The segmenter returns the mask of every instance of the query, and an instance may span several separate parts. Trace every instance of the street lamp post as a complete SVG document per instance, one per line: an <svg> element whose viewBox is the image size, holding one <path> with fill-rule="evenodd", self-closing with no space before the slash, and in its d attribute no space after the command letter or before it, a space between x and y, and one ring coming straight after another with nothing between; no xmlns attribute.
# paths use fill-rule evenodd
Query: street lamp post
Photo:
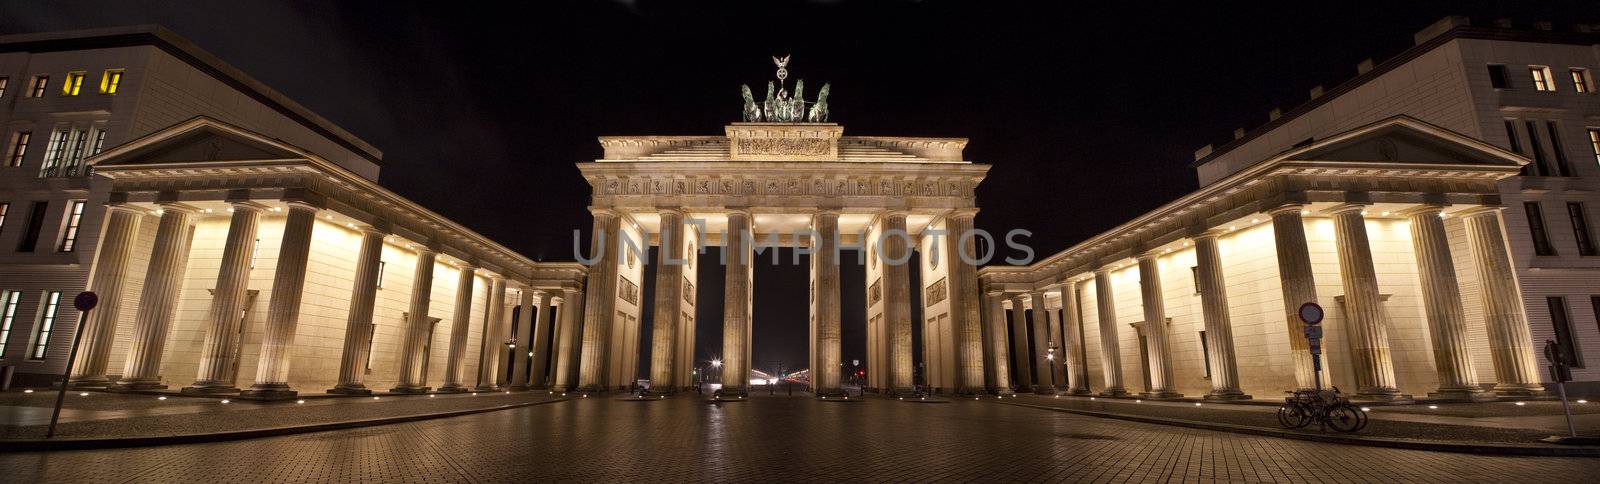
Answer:
<svg viewBox="0 0 1600 484"><path fill-rule="evenodd" d="M1053 341L1049 341L1047 352L1047 365L1050 369L1051 381L1052 388L1056 385L1056 370L1054 362L1054 358L1057 348L1056 342L1052 340Z"/></svg>

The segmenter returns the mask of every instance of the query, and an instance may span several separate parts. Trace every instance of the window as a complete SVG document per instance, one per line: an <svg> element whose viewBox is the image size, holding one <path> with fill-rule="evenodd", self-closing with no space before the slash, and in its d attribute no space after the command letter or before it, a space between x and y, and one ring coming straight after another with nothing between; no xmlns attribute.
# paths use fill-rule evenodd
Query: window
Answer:
<svg viewBox="0 0 1600 484"><path fill-rule="evenodd" d="M1209 353L1208 341L1206 331L1199 331L1199 339L1204 359L1205 378L1208 379L1212 376L1210 365L1211 360Z"/></svg>
<svg viewBox="0 0 1600 484"><path fill-rule="evenodd" d="M33 342L28 355L29 359L40 360L45 359L49 341L58 312L61 292L57 291L46 291L42 300L43 304L38 321L35 327Z"/></svg>
<svg viewBox="0 0 1600 484"><path fill-rule="evenodd" d="M21 167L26 154L29 142L31 141L31 131L18 131L13 137L10 149L7 155L6 166L15 167ZM1600 144L1595 145L1600 147Z"/></svg>
<svg viewBox="0 0 1600 484"><path fill-rule="evenodd" d="M1551 171L1548 166L1548 162L1544 151L1539 141L1537 126L1535 122L1531 121L1525 121L1524 123L1528 137L1528 142L1534 158L1534 176L1551 176Z"/></svg>
<svg viewBox="0 0 1600 484"><path fill-rule="evenodd" d="M9 210L10 203L0 202L0 233L3 233L4 225L6 218L6 216Z"/></svg>
<svg viewBox="0 0 1600 484"><path fill-rule="evenodd" d="M1587 129L1588 136L1591 143L1591 148L1596 158L1597 164L1600 164L1600 128L1591 127Z"/></svg>
<svg viewBox="0 0 1600 484"><path fill-rule="evenodd" d="M0 76L0 97L3 97L9 82L9 78L7 77Z"/></svg>
<svg viewBox="0 0 1600 484"><path fill-rule="evenodd" d="M1529 66L1535 90L1540 91L1551 92L1556 91L1550 68L1546 66Z"/></svg>
<svg viewBox="0 0 1600 484"><path fill-rule="evenodd" d="M1565 297L1547 297L1547 305L1550 313L1552 325L1558 349L1572 368L1584 368L1582 357L1573 338L1572 329L1565 304Z"/></svg>
<svg viewBox="0 0 1600 484"><path fill-rule="evenodd" d="M59 246L61 252L73 252L75 249L75 244L84 208L87 202L79 200L70 202L70 209L67 216L62 240Z"/></svg>
<svg viewBox="0 0 1600 484"><path fill-rule="evenodd" d="M1491 64L1488 68L1492 87L1498 89L1511 89L1505 65Z"/></svg>
<svg viewBox="0 0 1600 484"><path fill-rule="evenodd" d="M1570 75L1574 85L1575 91L1579 93L1589 93L1594 91L1589 74L1588 69L1578 68L1570 68Z"/></svg>
<svg viewBox="0 0 1600 484"><path fill-rule="evenodd" d="M29 97L38 98L44 96L49 82L49 76L46 75L34 76L29 93Z"/></svg>
<svg viewBox="0 0 1600 484"><path fill-rule="evenodd" d="M1560 141L1559 130L1557 124L1552 121L1546 121L1546 126L1552 150L1555 156L1556 165L1560 176L1572 176L1569 164Z"/></svg>
<svg viewBox="0 0 1600 484"><path fill-rule="evenodd" d="M90 137L91 147L88 153L88 156L96 155L102 152L106 133L104 128L98 126L91 129L91 133Z"/></svg>
<svg viewBox="0 0 1600 484"><path fill-rule="evenodd" d="M383 287L384 276L386 267L386 262L380 260L378 263L378 270L375 288L380 289Z"/></svg>
<svg viewBox="0 0 1600 484"><path fill-rule="evenodd" d="M102 94L115 94L120 85L124 71L123 69L109 69L104 71L101 82L99 92Z"/></svg>
<svg viewBox="0 0 1600 484"><path fill-rule="evenodd" d="M19 305L21 292L16 291L4 291L0 293L0 359L5 356L6 347L8 342L15 318L15 314Z"/></svg>
<svg viewBox="0 0 1600 484"><path fill-rule="evenodd" d="M1573 202L1568 202L1567 207L1580 256L1593 256L1597 255L1587 223L1586 217L1581 203Z"/></svg>
<svg viewBox="0 0 1600 484"><path fill-rule="evenodd" d="M1200 277L1198 273L1198 266L1191 266L1191 272L1192 280L1194 288L1194 295L1201 295L1200 284Z"/></svg>
<svg viewBox="0 0 1600 484"><path fill-rule="evenodd" d="M79 71L67 73L62 88L62 96L76 96L80 93L83 82L86 76L86 72Z"/></svg>
<svg viewBox="0 0 1600 484"><path fill-rule="evenodd" d="M43 220L49 203L45 201L35 201L32 205L25 231L17 249L18 252L33 252L41 229Z"/></svg>
<svg viewBox="0 0 1600 484"><path fill-rule="evenodd" d="M60 176L62 162L65 157L73 132L70 128L63 127L53 131L47 145L44 159L39 174L40 178Z"/></svg>
<svg viewBox="0 0 1600 484"><path fill-rule="evenodd" d="M1556 255L1554 250L1549 241L1542 215L1541 207L1538 202L1525 202L1525 209L1529 224L1529 229L1533 240L1536 255L1543 256L1552 256Z"/></svg>

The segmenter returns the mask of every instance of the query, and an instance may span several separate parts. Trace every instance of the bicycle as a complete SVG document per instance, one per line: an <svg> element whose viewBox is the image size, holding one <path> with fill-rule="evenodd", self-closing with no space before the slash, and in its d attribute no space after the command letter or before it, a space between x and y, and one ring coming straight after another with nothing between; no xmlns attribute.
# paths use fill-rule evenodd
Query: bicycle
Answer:
<svg viewBox="0 0 1600 484"><path fill-rule="evenodd" d="M1368 422L1367 412L1350 403L1335 386L1330 390L1299 390L1288 392L1292 394L1277 411L1278 422L1286 428L1295 429L1302 428L1316 421L1323 430L1330 428L1336 431L1348 433L1362 430Z"/></svg>

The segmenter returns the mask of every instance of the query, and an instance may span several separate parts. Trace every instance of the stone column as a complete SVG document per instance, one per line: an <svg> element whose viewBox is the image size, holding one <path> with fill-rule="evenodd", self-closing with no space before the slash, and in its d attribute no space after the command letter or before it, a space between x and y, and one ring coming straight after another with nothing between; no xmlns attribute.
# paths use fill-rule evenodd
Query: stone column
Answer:
<svg viewBox="0 0 1600 484"><path fill-rule="evenodd" d="M1004 293L999 291L986 292L987 300L985 305L989 312L989 321L987 325L989 356L987 363L991 364L987 372L992 392L1003 395L1012 393L1011 384L1009 354L1006 336L1006 311L1003 305Z"/></svg>
<svg viewBox="0 0 1600 484"><path fill-rule="evenodd" d="M120 379L108 388L114 390L139 390L164 389L159 373L162 356L180 293L194 231L193 222L197 211L192 207L173 203L163 205L160 219L142 290L124 371Z"/></svg>
<svg viewBox="0 0 1600 484"><path fill-rule="evenodd" d="M1010 340L1011 363L1016 373L1016 383L1018 391L1029 392L1033 385L1031 355L1028 343L1028 323L1025 295L1017 294L1010 299L1011 305Z"/></svg>
<svg viewBox="0 0 1600 484"><path fill-rule="evenodd" d="M1438 391L1429 395L1435 398L1460 398L1483 401L1492 397L1478 386L1476 371L1471 358L1461 296L1440 206L1429 205L1416 208L1406 213L1411 226L1413 244L1430 333L1439 385Z"/></svg>
<svg viewBox="0 0 1600 484"><path fill-rule="evenodd" d="M1115 315L1115 304L1110 277L1110 268L1104 267L1094 271L1100 335L1102 367L1106 386L1100 394L1104 396L1122 396L1127 394L1123 379L1123 371L1121 366L1118 331L1118 327Z"/></svg>
<svg viewBox="0 0 1600 484"><path fill-rule="evenodd" d="M529 350L532 354L529 385L529 389L548 389L550 385L548 377L548 364L552 333L549 326L555 322L550 311L553 306L554 298L552 291L539 291L539 299L535 315L536 319L530 327L534 332Z"/></svg>
<svg viewBox="0 0 1600 484"><path fill-rule="evenodd" d="M595 264L589 267L584 304L584 316L578 386L583 391L605 391L606 349L613 316L616 297L619 258L618 241L620 237L620 216L611 210L592 209L592 214L594 218L590 256L600 258Z"/></svg>
<svg viewBox="0 0 1600 484"><path fill-rule="evenodd" d="M1462 215L1481 290L1487 334L1497 380L1494 392L1502 396L1530 396L1545 394L1535 356L1529 324L1527 320L1518 278L1510 259L1499 207L1484 207Z"/></svg>
<svg viewBox="0 0 1600 484"><path fill-rule="evenodd" d="M1251 398L1240 390L1236 358L1223 269L1218 248L1218 231L1205 231L1194 239L1198 278L1198 291L1201 297L1202 314L1206 335L1206 349L1210 357L1209 368L1211 390L1204 398L1210 400L1238 400Z"/></svg>
<svg viewBox="0 0 1600 484"><path fill-rule="evenodd" d="M540 295L531 288L524 286L520 292L520 309L517 314L512 337L515 341L514 346L510 348L510 356L512 363L511 380L508 389L518 391L529 390L530 370L532 344L535 322L535 298Z"/></svg>
<svg viewBox="0 0 1600 484"><path fill-rule="evenodd" d="M1044 291L1035 291L1027 297L1033 305L1033 325L1032 329L1033 343L1033 372L1034 376L1033 393L1052 394L1056 392L1056 386L1051 367L1053 363L1050 359L1050 311L1045 303L1044 296Z"/></svg>
<svg viewBox="0 0 1600 484"><path fill-rule="evenodd" d="M476 270L475 266L468 264L459 267L457 289L451 329L449 350L444 384L439 388L438 392L458 393L467 391L468 387L463 384L462 380L466 362L465 358L471 313Z"/></svg>
<svg viewBox="0 0 1600 484"><path fill-rule="evenodd" d="M506 283L501 275L490 275L490 286L483 335L483 350L480 356L480 373L482 377L478 385L475 389L479 391L501 391L499 383L502 373L501 364L507 357L505 340L509 337L504 314Z"/></svg>
<svg viewBox="0 0 1600 484"><path fill-rule="evenodd" d="M1296 383L1299 389L1311 389L1314 385L1314 370L1309 350L1309 344L1304 335L1304 323L1299 319L1298 310L1304 303L1317 301L1317 295L1302 217L1303 205L1289 204L1271 210L1276 254L1285 314L1286 329L1295 372Z"/></svg>
<svg viewBox="0 0 1600 484"><path fill-rule="evenodd" d="M351 294L338 383L328 393L338 394L367 395L372 392L364 385L364 378L372 347L374 326L373 318L385 232L378 227L362 226L362 239L357 258Z"/></svg>
<svg viewBox="0 0 1600 484"><path fill-rule="evenodd" d="M1342 284L1345 290L1344 305L1348 338L1357 385L1357 397L1386 400L1401 400L1409 397L1400 394L1395 381L1394 370L1388 335L1389 322L1383 307L1364 220L1364 206L1356 204L1345 204L1332 209Z"/></svg>
<svg viewBox="0 0 1600 484"><path fill-rule="evenodd" d="M751 356L750 337L751 333L753 280L752 249L749 242L753 241L751 213L745 210L735 210L727 213L727 229L723 236L723 257L725 261L723 341L723 373L737 378L722 378L724 396L743 396L748 394L748 375L751 368Z"/></svg>
<svg viewBox="0 0 1600 484"><path fill-rule="evenodd" d="M894 394L910 394L914 392L913 344L910 296L909 262L910 258L909 248L910 240L906 225L906 212L894 211L885 214L877 252L882 270L883 312L882 324L886 324L888 365L887 385Z"/></svg>
<svg viewBox="0 0 1600 484"><path fill-rule="evenodd" d="M841 320L838 248L838 213L833 211L822 211L813 216L813 226L816 232L815 253L811 256L815 259L816 303L816 338L814 351L816 355L817 367L811 369L815 393L820 396L842 395L841 385Z"/></svg>
<svg viewBox="0 0 1600 484"><path fill-rule="evenodd" d="M1082 322L1079 316L1079 304L1078 289L1080 282L1070 280L1062 288L1062 326L1065 354L1061 359L1065 361L1067 380L1070 387L1070 393L1074 395L1089 395L1088 374L1082 330Z"/></svg>
<svg viewBox="0 0 1600 484"><path fill-rule="evenodd" d="M685 386L689 382L677 382L676 373L679 344L678 331L682 323L680 314L684 257L683 253L685 228L683 224L684 212L676 209L664 209L659 212L661 230L655 281L655 294L653 303L651 377L650 392L661 394L673 393L678 386ZM692 358L692 355L681 355L685 358Z"/></svg>
<svg viewBox="0 0 1600 484"><path fill-rule="evenodd" d="M260 213L264 207L252 202L243 201L233 203L232 214L208 314L206 334L202 348L197 378L191 385L182 389L183 394L233 393L239 390L235 385L235 376L228 372L232 369L244 312L253 255L256 247Z"/></svg>
<svg viewBox="0 0 1600 484"><path fill-rule="evenodd" d="M297 394L288 384L291 351L293 346L304 288L317 208L303 203L290 202L274 278L255 382L241 397L265 399L293 399Z"/></svg>
<svg viewBox="0 0 1600 484"><path fill-rule="evenodd" d="M431 319L428 314L431 301L431 288L436 254L434 248L418 246L416 250L416 264L408 311L406 318L402 348L399 384L390 391L396 393L425 393L431 389L426 384L424 353L430 333Z"/></svg>
<svg viewBox="0 0 1600 484"><path fill-rule="evenodd" d="M109 383L106 373L111 349L115 336L129 263L138 234L138 228L143 215L139 210L121 203L108 204L105 231L99 242L99 254L88 290L93 291L99 296L100 305L88 315L70 383L70 387L103 387Z"/></svg>
<svg viewBox="0 0 1600 484"><path fill-rule="evenodd" d="M965 394L984 393L983 319L980 304L980 290L976 266L969 262L977 260L975 239L972 235L977 209L957 209L946 217L946 239L950 248L948 284L952 323L956 329L957 359L959 375L957 392Z"/></svg>
<svg viewBox="0 0 1600 484"><path fill-rule="evenodd" d="M582 322L583 301L584 295L583 291L575 288L563 288L563 302L560 312L562 322L558 330L556 363L554 389L564 392L576 388L579 364L577 351L581 348L583 331L579 326Z"/></svg>
<svg viewBox="0 0 1600 484"><path fill-rule="evenodd" d="M1141 300L1146 326L1147 341L1149 349L1147 356L1149 362L1151 379L1150 385L1151 391L1144 396L1148 398L1177 398L1183 395L1173 390L1174 374L1171 364L1172 359L1169 341L1169 323L1164 310L1164 295L1161 282L1158 261L1159 254L1154 252L1141 255L1138 259L1138 270L1140 278Z"/></svg>

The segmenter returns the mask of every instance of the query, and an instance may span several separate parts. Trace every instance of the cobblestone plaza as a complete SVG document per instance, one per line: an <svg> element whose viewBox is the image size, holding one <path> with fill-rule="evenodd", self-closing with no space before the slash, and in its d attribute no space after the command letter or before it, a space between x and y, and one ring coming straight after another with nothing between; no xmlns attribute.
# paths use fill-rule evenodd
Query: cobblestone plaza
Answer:
<svg viewBox="0 0 1600 484"><path fill-rule="evenodd" d="M798 395L719 405L683 397L641 402L591 398L449 419L245 441L131 449L0 455L9 482L190 482L341 481L395 482L840 481L879 482L937 481L1250 482L1534 482L1591 480L1600 475L1594 459L1484 456L1326 444L1111 420L999 404L992 400L926 404L875 399L845 403L802 398Z"/></svg>

